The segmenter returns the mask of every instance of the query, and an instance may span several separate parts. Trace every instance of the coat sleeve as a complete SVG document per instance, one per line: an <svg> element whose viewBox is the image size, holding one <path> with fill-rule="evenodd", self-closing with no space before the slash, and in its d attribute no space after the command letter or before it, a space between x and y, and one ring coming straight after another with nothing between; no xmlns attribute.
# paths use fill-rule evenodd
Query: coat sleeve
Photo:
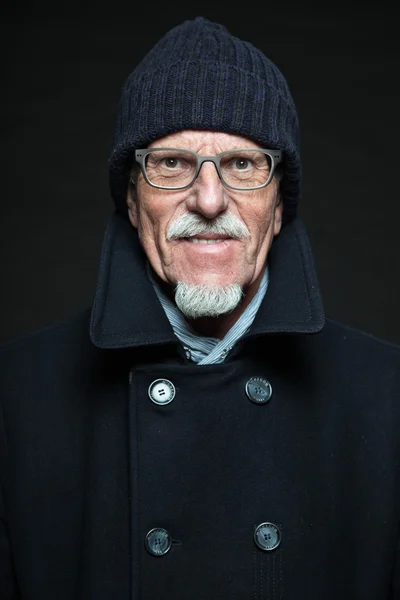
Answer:
<svg viewBox="0 0 400 600"><path fill-rule="evenodd" d="M0 596L1 600L21 600L21 596L18 589L12 556L11 546L6 517L5 481L6 477L7 453L7 444L5 432L3 409L0 397Z"/></svg>

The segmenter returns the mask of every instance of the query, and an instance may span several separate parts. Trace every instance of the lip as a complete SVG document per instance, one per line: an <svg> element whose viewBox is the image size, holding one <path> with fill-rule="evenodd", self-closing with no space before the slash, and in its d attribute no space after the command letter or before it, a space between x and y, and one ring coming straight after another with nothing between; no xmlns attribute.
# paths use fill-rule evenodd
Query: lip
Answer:
<svg viewBox="0 0 400 600"><path fill-rule="evenodd" d="M209 233L205 234L198 234L190 237L203 240L212 240L216 239L221 240L227 240L232 239L231 237L225 234L215 234ZM182 239L188 240L188 238L184 238Z"/></svg>
<svg viewBox="0 0 400 600"><path fill-rule="evenodd" d="M217 242L211 243L199 243L193 242L186 238L183 238L179 240L184 246L186 251L196 253L204 253L211 254L222 253L230 249L237 240L228 237L208 236L193 236L199 239L206 240L208 239L213 240L222 240Z"/></svg>
<svg viewBox="0 0 400 600"><path fill-rule="evenodd" d="M211 238L199 237L195 236L195 237L188 239L186 237L185 241L191 244L200 245L216 245L229 241L230 238Z"/></svg>

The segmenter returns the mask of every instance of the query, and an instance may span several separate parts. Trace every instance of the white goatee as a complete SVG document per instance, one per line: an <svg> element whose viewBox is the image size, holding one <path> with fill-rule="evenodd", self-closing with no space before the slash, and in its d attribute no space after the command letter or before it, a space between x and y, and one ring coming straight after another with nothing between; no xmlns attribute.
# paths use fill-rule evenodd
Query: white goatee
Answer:
<svg viewBox="0 0 400 600"><path fill-rule="evenodd" d="M195 319L202 317L215 317L233 311L239 304L243 296L243 290L239 284L234 284L227 286L222 286L214 285L210 286L190 284L179 281L175 291L175 302L180 311L187 317Z"/></svg>

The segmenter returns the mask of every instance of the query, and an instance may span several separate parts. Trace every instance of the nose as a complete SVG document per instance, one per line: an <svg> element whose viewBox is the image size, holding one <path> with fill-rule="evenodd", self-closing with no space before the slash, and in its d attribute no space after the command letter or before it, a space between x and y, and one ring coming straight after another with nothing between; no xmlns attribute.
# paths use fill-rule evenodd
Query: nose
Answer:
<svg viewBox="0 0 400 600"><path fill-rule="evenodd" d="M228 200L226 190L219 178L215 165L211 162L204 162L196 179L189 192L187 199L187 206L190 211L199 213L205 217L211 219L216 217L222 212L226 210L228 204Z"/></svg>

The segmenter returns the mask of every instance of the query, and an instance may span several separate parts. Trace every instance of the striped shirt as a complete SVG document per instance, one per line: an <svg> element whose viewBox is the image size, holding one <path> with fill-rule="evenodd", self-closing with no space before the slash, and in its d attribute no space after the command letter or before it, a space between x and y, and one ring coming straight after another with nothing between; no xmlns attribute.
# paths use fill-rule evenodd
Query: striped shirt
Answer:
<svg viewBox="0 0 400 600"><path fill-rule="evenodd" d="M200 336L190 327L183 314L167 296L156 281L148 263L148 274L157 295L175 334L182 343L186 352L186 356L194 362L200 365L222 363L239 339L249 330L267 290L269 279L268 266L266 267L258 289L255 295L240 317L227 333L222 340L212 337Z"/></svg>

